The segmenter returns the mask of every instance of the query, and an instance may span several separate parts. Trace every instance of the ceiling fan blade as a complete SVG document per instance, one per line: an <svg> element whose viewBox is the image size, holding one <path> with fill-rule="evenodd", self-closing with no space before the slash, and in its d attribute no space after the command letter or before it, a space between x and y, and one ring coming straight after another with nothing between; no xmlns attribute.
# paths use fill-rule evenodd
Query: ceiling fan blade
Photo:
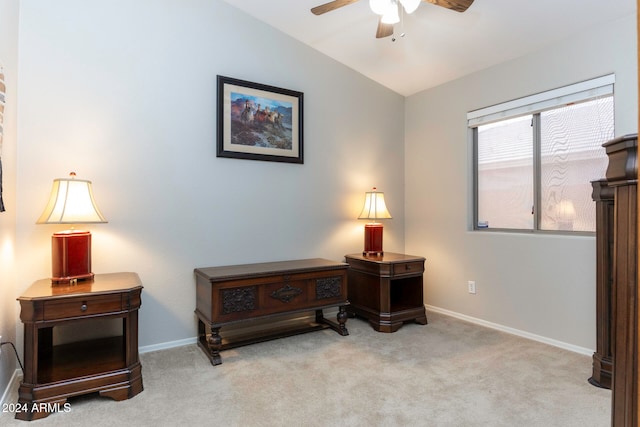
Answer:
<svg viewBox="0 0 640 427"><path fill-rule="evenodd" d="M382 38L390 36L394 33L394 29L393 24L386 24L381 21L382 18L380 17L376 33L376 38Z"/></svg>
<svg viewBox="0 0 640 427"><path fill-rule="evenodd" d="M467 10L472 4L474 0L423 0L423 1L439 6L452 10L459 12L463 12Z"/></svg>
<svg viewBox="0 0 640 427"><path fill-rule="evenodd" d="M344 6L345 6L356 2L360 0L336 0L317 6L311 9L311 12L316 15L321 15L327 12L329 12Z"/></svg>

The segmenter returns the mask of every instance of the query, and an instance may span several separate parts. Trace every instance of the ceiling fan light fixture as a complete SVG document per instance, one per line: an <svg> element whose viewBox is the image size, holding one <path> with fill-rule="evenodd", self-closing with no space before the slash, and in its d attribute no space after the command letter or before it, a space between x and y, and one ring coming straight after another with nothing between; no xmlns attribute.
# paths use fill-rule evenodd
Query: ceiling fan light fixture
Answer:
<svg viewBox="0 0 640 427"><path fill-rule="evenodd" d="M399 0L402 5L404 9L407 14L410 14L416 11L419 6L421 2L421 0Z"/></svg>
<svg viewBox="0 0 640 427"><path fill-rule="evenodd" d="M399 12L398 5L396 0L391 0L391 4L386 10L384 15L382 15L381 22L385 24L395 24L400 22Z"/></svg>
<svg viewBox="0 0 640 427"><path fill-rule="evenodd" d="M369 0L369 4L372 11L376 14L381 15L381 16L385 14L387 10L391 5L392 1L390 0Z"/></svg>

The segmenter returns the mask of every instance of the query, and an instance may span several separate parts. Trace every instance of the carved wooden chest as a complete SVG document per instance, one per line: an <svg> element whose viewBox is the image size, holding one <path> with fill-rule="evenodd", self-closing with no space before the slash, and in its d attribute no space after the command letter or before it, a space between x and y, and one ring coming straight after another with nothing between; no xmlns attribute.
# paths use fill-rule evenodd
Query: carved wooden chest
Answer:
<svg viewBox="0 0 640 427"><path fill-rule="evenodd" d="M347 282L348 264L321 259L306 259L300 260L203 268L195 268L196 284L196 314L198 318L198 343L214 365L222 363L219 351L224 349L330 327L342 335L349 335L346 328ZM224 326L243 323L249 325L250 320L252 328L248 333L237 336L223 337L219 330ZM300 317L292 322L280 322L277 327L255 327L256 319L261 326L275 324L286 315L300 313ZM323 309L338 307L337 322L324 318ZM304 312L315 313L315 317L303 316Z"/></svg>

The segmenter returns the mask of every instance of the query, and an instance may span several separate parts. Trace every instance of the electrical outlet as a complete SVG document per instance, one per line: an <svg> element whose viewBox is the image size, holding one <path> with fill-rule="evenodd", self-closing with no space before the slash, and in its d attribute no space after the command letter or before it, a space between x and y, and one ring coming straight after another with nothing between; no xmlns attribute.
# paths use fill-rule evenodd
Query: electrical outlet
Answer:
<svg viewBox="0 0 640 427"><path fill-rule="evenodd" d="M471 294L476 294L476 285L475 281L468 281L468 292Z"/></svg>

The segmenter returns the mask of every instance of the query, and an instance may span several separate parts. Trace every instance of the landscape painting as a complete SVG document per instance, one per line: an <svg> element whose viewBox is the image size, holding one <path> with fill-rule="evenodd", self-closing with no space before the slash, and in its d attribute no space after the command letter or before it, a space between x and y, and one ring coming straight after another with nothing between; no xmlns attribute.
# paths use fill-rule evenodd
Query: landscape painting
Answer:
<svg viewBox="0 0 640 427"><path fill-rule="evenodd" d="M218 125L217 157L223 157L296 163L303 163L302 120L302 108L303 94L299 92L222 76L218 76L217 88L218 92Z"/></svg>

